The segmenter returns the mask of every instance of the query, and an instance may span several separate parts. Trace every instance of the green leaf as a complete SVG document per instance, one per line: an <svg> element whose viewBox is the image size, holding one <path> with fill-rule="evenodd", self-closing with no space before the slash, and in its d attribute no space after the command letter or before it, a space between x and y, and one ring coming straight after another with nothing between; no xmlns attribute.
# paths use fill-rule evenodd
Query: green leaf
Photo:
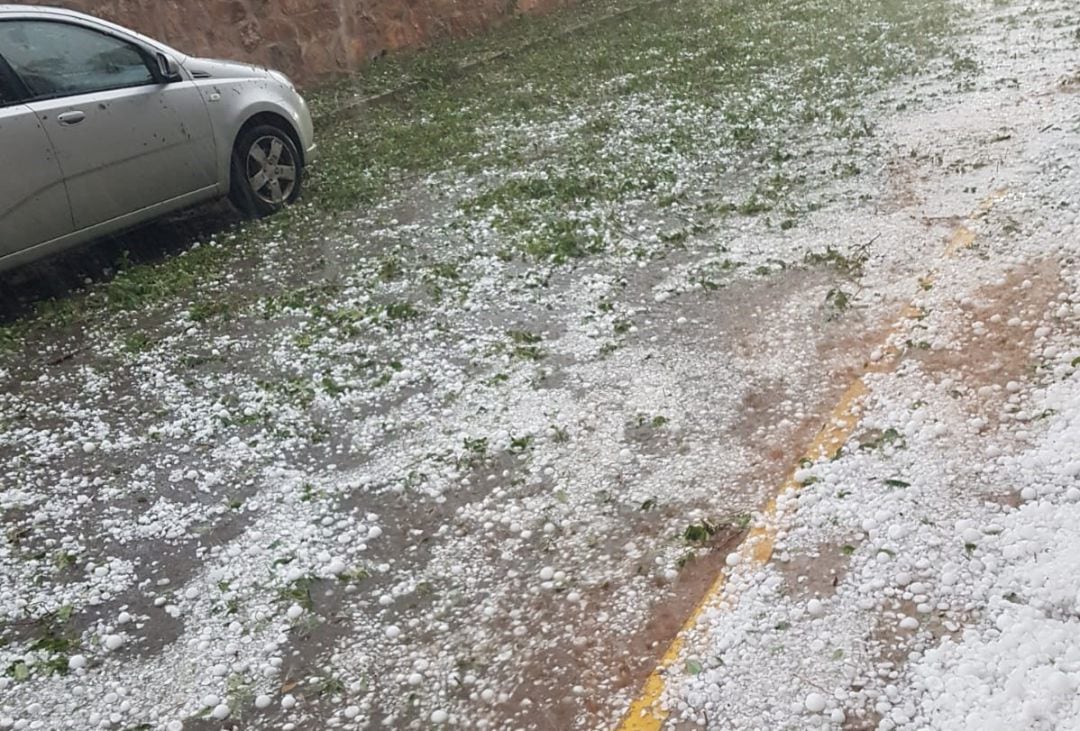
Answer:
<svg viewBox="0 0 1080 731"><path fill-rule="evenodd" d="M526 450L531 445L533 438L530 434L522 437L512 437L511 440L510 447L511 451L518 451L518 452Z"/></svg>
<svg viewBox="0 0 1080 731"><path fill-rule="evenodd" d="M688 674L696 676L702 672L703 668L700 662L695 660L687 660L685 664L685 669Z"/></svg>
<svg viewBox="0 0 1080 731"><path fill-rule="evenodd" d="M12 677L18 682L26 680L29 676L29 669L25 662L19 661L12 665L9 671Z"/></svg>
<svg viewBox="0 0 1080 731"><path fill-rule="evenodd" d="M751 513L743 513L734 517L732 521L733 526L740 530L746 530L750 525L752 518Z"/></svg>
<svg viewBox="0 0 1080 731"><path fill-rule="evenodd" d="M683 537L687 542L696 543L706 542L711 536L717 532L718 527L706 519L700 522L691 524L684 530Z"/></svg>
<svg viewBox="0 0 1080 731"><path fill-rule="evenodd" d="M905 488L910 487L910 483L903 480L894 478L884 480L884 484L889 487L898 488Z"/></svg>

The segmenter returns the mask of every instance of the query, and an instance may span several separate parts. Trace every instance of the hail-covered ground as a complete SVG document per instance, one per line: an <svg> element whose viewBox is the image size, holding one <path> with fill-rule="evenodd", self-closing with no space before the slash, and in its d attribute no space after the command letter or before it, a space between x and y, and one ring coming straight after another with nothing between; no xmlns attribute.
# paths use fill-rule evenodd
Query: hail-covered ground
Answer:
<svg viewBox="0 0 1080 731"><path fill-rule="evenodd" d="M903 191L901 208L853 214L889 232L896 216L920 220L924 231L902 243L906 276L887 284L868 271L863 294L907 291L909 305L895 310L896 329L865 349L867 396L857 404L858 425L838 456L804 464L794 475L803 486L780 494L777 515L751 521L779 531L772 562L747 567L736 553L726 569L729 591L702 612L664 695L673 728L762 729L940 729L977 731L1080 728L1080 387L1079 212L1080 104L1076 63L1077 14L1068 4L995 2L965 19L965 40L980 71L972 85L940 87L936 102L880 121L895 153L883 162L885 180Z"/></svg>
<svg viewBox="0 0 1080 731"><path fill-rule="evenodd" d="M568 36L530 37L528 47L458 77L418 60L403 96L327 128L307 203L284 218L208 238L163 264L132 266L0 331L0 729L605 729L615 724L683 620L719 571L729 571L736 601L708 610L667 682L671 724L717 728L1065 728L1080 715L1075 566L1080 386L1074 383L1077 189L1079 19L1065 2L952 5L942 0L678 1L601 19L619 5L588 3L579 12L595 24ZM725 564L847 386L872 362L875 366L856 432L838 459L803 467L800 493L782 496L777 560L758 570Z"/></svg>

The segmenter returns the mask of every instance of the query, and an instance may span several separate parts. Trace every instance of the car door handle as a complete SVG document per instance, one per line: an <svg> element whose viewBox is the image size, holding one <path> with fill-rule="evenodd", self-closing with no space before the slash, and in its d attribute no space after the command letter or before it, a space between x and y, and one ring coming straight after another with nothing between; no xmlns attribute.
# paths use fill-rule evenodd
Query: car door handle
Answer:
<svg viewBox="0 0 1080 731"><path fill-rule="evenodd" d="M77 110L62 113L57 116L57 120L60 124L67 125L73 125L82 122L85 118L85 113Z"/></svg>

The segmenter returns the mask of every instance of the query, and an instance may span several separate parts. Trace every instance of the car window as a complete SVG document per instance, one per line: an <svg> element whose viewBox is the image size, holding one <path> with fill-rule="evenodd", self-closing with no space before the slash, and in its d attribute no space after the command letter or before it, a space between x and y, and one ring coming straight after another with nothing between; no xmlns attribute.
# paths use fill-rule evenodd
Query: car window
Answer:
<svg viewBox="0 0 1080 731"><path fill-rule="evenodd" d="M97 31L68 23L30 20L0 21L0 53L20 78L33 98L62 96L153 83L154 77L142 54L134 45Z"/></svg>
<svg viewBox="0 0 1080 731"><path fill-rule="evenodd" d="M8 106L21 100L23 96L20 90L20 86L6 62L2 56L0 56L0 107Z"/></svg>
<svg viewBox="0 0 1080 731"><path fill-rule="evenodd" d="M11 88L8 80L3 71L3 67L0 67L0 108L11 104L15 100L15 96Z"/></svg>

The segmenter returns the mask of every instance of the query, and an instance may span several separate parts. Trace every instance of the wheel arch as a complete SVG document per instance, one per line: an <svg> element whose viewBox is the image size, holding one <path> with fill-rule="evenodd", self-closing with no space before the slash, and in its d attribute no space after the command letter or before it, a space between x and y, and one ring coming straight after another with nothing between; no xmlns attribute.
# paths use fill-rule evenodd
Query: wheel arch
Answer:
<svg viewBox="0 0 1080 731"><path fill-rule="evenodd" d="M247 130L260 125L268 125L276 127L288 135L296 148L299 158L300 168L306 167L305 151L298 131L292 121L285 115L272 111L263 110L253 113L236 131L231 142L230 157L235 154L237 143ZM229 183L231 187L231 166L229 166L229 172L230 178Z"/></svg>

